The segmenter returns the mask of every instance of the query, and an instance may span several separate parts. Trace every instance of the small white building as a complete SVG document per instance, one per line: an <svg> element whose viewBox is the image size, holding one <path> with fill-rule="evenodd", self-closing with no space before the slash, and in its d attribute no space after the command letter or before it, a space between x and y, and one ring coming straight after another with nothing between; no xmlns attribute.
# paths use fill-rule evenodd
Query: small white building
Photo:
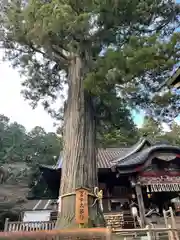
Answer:
<svg viewBox="0 0 180 240"><path fill-rule="evenodd" d="M40 221L38 222L47 221L51 221L56 220L57 216L57 201L55 200L46 200L42 199L44 200L29 200L24 204L23 205L23 209L21 215L21 220L24 222L35 222Z"/></svg>

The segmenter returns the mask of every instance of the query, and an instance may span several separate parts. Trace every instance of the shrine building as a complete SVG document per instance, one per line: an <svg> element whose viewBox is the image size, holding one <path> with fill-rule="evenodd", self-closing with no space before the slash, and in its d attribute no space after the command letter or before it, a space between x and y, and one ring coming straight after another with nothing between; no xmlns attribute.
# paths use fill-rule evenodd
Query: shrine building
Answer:
<svg viewBox="0 0 180 240"><path fill-rule="evenodd" d="M125 227L125 221L128 226L126 228L134 227L128 225L128 219L132 218L130 206L131 206L132 202L137 205L140 220L143 227L147 224L148 216L149 211L156 208L158 211L157 216L162 217L163 209L167 209L170 205L174 210L175 214L178 215L180 211L179 197L180 189L180 147L167 144L162 142L154 144L146 138L141 138L134 146L127 148L116 148L98 149L97 162L98 160L98 175L99 189L103 189L103 212L108 222L108 216L116 215L119 216L119 225L122 219L121 227ZM43 177L46 181L48 186L57 200L59 196L60 181L62 162L62 158L59 158L56 168L53 167L39 166Z"/></svg>

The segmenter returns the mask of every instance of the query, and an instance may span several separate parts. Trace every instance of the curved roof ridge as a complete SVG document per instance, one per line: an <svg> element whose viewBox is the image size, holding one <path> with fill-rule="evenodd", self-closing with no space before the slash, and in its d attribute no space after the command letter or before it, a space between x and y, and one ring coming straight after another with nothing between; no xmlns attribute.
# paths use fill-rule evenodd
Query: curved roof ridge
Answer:
<svg viewBox="0 0 180 240"><path fill-rule="evenodd" d="M129 149L128 153L126 153L126 155L122 157L119 158L119 157L114 158L111 162L111 164L114 164L114 166L117 162L122 161L124 162L128 157L134 154L142 148L146 143L151 146L152 145L151 141L144 137L143 137L139 139L139 141L130 148Z"/></svg>
<svg viewBox="0 0 180 240"><path fill-rule="evenodd" d="M121 167L132 166L140 164L142 165L143 164L148 160L150 155L157 151L158 152L167 153L171 152L175 154L180 154L180 147L178 146L169 145L165 144L161 144L161 145L152 146L148 148L143 150L143 151L138 154L137 154L132 158L126 158L125 161L121 161L117 162L111 167Z"/></svg>

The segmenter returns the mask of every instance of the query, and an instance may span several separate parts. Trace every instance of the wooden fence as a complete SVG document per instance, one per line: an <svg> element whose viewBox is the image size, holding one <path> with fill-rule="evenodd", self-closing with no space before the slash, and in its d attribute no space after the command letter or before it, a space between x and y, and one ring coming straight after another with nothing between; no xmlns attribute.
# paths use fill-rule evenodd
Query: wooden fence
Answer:
<svg viewBox="0 0 180 240"><path fill-rule="evenodd" d="M10 232L27 231L33 231L48 230L52 230L56 227L55 226L56 221L44 221L38 222L40 221L26 222L10 222L9 219L6 219L5 225L4 228L4 232Z"/></svg>

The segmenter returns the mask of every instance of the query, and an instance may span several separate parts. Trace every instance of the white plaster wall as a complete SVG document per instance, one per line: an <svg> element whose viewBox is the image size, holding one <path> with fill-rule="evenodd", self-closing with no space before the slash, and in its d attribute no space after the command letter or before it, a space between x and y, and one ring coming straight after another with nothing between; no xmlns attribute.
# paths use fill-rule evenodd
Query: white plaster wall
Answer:
<svg viewBox="0 0 180 240"><path fill-rule="evenodd" d="M49 210L36 210L32 211L25 211L24 214L23 218L23 222L28 222L43 221L49 221L50 219L50 215L51 211Z"/></svg>

